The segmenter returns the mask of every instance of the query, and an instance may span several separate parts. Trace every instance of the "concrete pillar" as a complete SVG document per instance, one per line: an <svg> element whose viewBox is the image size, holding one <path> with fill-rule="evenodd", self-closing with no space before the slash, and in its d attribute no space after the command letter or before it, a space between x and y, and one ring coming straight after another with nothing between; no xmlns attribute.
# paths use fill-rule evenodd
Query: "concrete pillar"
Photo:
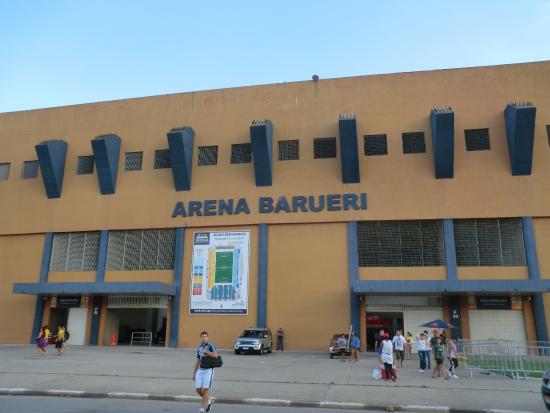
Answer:
<svg viewBox="0 0 550 413"><path fill-rule="evenodd" d="M366 336L367 338L366 329L367 322L366 315L366 301L364 296L362 296L360 300L360 319L359 336L361 344L361 348L362 350L367 351L367 347Z"/></svg>

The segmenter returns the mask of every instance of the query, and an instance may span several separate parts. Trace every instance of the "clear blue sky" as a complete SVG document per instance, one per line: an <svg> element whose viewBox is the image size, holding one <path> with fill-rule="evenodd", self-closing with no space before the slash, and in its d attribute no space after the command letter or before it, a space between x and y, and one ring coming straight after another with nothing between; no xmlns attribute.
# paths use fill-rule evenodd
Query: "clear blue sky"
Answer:
<svg viewBox="0 0 550 413"><path fill-rule="evenodd" d="M550 0L370 1L302 1L298 0L250 1L146 1L106 0L36 1L0 0L0 112L178 92L310 79L314 73L323 78L406 71L499 64L550 59Z"/></svg>

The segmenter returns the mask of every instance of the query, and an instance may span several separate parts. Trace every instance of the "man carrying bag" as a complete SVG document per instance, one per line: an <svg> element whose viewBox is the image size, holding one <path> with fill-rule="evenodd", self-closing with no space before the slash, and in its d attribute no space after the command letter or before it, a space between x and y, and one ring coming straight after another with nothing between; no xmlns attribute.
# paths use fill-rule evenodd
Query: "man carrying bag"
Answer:
<svg viewBox="0 0 550 413"><path fill-rule="evenodd" d="M203 413L210 411L213 403L209 396L209 392L213 384L214 372L214 368L219 367L223 364L220 356L214 344L208 342L208 333L204 330L201 334L201 343L197 348L197 358L193 374L193 379L195 383L196 392L202 397L200 412Z"/></svg>

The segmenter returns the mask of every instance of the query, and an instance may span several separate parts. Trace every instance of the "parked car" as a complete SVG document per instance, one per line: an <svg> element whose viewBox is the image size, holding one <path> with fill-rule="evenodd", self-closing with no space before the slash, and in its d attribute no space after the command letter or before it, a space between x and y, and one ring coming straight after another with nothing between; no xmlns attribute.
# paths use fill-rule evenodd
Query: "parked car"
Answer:
<svg viewBox="0 0 550 413"><path fill-rule="evenodd" d="M550 410L550 370L547 370L544 375L542 381L542 386L541 391L543 400L547 410Z"/></svg>
<svg viewBox="0 0 550 413"><path fill-rule="evenodd" d="M346 341L346 356L351 356L351 349L349 345L349 334L339 333L341 334L334 334L330 341L329 346L329 354L331 359L333 359L335 355L339 356L340 354L340 350L339 350L337 341L342 335L345 337Z"/></svg>
<svg viewBox="0 0 550 413"><path fill-rule="evenodd" d="M235 354L239 354L242 352L252 352L260 354L272 352L272 332L267 328L252 327L244 330L236 341L234 346Z"/></svg>

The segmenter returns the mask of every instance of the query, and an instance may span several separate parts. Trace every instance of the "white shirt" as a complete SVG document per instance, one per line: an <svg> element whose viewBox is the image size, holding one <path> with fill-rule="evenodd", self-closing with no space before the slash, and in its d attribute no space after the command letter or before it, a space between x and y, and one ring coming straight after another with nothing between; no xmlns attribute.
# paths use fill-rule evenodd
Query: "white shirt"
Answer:
<svg viewBox="0 0 550 413"><path fill-rule="evenodd" d="M395 350L403 351L404 349L405 339L403 336L395 335L392 341L395 348Z"/></svg>
<svg viewBox="0 0 550 413"><path fill-rule="evenodd" d="M393 347L392 342L388 340L384 340L382 344L382 355L381 353L382 361L385 363L393 364Z"/></svg>
<svg viewBox="0 0 550 413"><path fill-rule="evenodd" d="M429 344L427 349L426 347L426 341L420 338L419 337L417 344L418 342L418 351L425 351L429 348Z"/></svg>

